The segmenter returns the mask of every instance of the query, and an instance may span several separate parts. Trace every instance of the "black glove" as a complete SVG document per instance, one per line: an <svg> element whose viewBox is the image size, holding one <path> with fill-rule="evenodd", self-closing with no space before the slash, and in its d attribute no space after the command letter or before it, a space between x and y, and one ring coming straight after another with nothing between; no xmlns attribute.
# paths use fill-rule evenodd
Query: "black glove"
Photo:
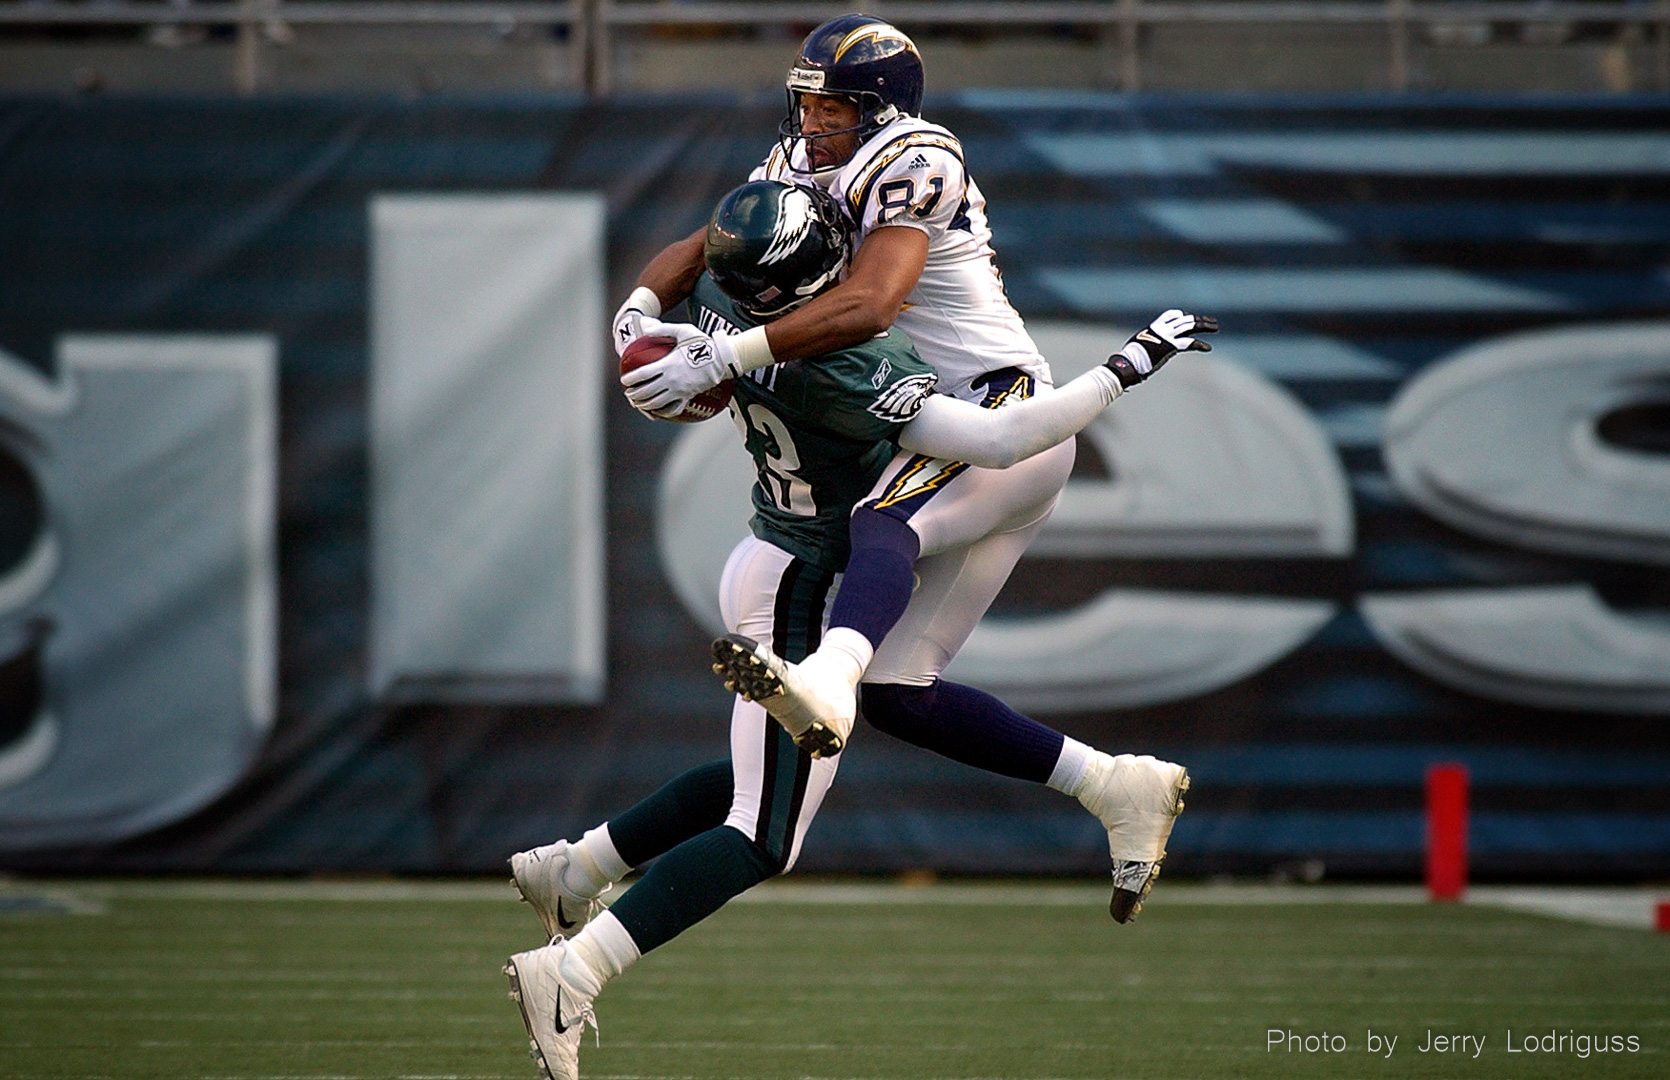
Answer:
<svg viewBox="0 0 1670 1080"><path fill-rule="evenodd" d="M1212 351L1209 343L1187 336L1191 334L1215 333L1218 329L1217 320L1208 316L1199 316L1176 309L1170 309L1159 316L1145 329L1132 336L1121 351L1109 357L1106 364L1115 374L1124 388L1129 389L1149 377L1178 351Z"/></svg>

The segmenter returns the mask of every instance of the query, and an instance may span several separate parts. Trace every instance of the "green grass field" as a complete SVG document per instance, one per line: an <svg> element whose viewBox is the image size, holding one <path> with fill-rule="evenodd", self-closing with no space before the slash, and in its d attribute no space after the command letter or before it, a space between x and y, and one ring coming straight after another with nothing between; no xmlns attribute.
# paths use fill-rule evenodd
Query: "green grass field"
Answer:
<svg viewBox="0 0 1670 1080"><path fill-rule="evenodd" d="M969 890L898 890L896 903L739 902L638 964L598 999L603 1045L581 1051L586 1078L1040 1078L1397 1077L1670 1077L1670 935L1596 927L1469 906L1409 904L1166 904L1163 887L1136 924L1116 928L1089 889L1041 904L1026 890L990 889L987 902L949 902ZM539 943L538 923L507 886L462 884L395 887L180 883L71 883L54 886L89 912L0 914L0 1078L511 1078L535 1077L500 967L506 954ZM1638 1053L1506 1052L1507 1033L1635 1036ZM1270 1049L1268 1030L1344 1036L1344 1053ZM1482 1054L1419 1052L1428 1032L1485 1036ZM1364 1049L1367 1030L1398 1039L1390 1058Z"/></svg>

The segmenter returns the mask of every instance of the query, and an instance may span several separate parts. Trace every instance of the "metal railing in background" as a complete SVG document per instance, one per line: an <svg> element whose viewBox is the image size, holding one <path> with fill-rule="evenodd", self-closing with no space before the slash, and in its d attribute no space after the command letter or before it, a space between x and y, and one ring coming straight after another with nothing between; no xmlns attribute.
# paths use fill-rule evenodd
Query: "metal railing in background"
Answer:
<svg viewBox="0 0 1670 1080"><path fill-rule="evenodd" d="M1192 24L1383 25L1386 31L1389 85L1398 92L1409 89L1412 28L1427 24L1468 23L1536 25L1613 24L1653 29L1656 88L1670 91L1670 0L1216 0L1038 0L867 0L863 3L631 0L546 0L542 2L500 2L496 0L183 0L168 3L110 0L89 4L58 0L0 0L0 24L66 27L228 25L238 28L234 85L241 94L259 91L262 32L277 38L290 25L459 26L566 28L578 86L596 96L610 93L613 52L618 31L707 27L810 26L857 7L911 29L974 27L990 30L1074 27L1109 33L1117 43L1119 87L1140 90L1141 27Z"/></svg>
<svg viewBox="0 0 1670 1080"><path fill-rule="evenodd" d="M593 55L587 39L599 10L594 0L545 0L541 2L498 2L487 0L205 0L161 3L142 0L103 0L93 5L59 0L0 0L0 26L117 27L235 26L236 44L233 82L238 93L251 96L260 90L260 54L263 32L282 41L293 25L418 27L423 26L483 26L510 30L519 26L567 26L571 44L581 56ZM588 89L594 85L588 71L583 81Z"/></svg>

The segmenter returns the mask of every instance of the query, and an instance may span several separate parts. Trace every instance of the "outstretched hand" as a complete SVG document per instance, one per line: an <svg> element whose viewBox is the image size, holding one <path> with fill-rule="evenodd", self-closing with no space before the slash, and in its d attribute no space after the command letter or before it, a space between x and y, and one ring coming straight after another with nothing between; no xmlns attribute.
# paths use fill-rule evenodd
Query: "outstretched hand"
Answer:
<svg viewBox="0 0 1670 1080"><path fill-rule="evenodd" d="M1146 379L1178 352L1192 351L1211 352L1211 345L1190 335L1212 333L1218 330L1217 320L1209 316L1197 315L1177 309L1169 309L1128 340L1123 349L1109 358L1106 363L1126 389Z"/></svg>

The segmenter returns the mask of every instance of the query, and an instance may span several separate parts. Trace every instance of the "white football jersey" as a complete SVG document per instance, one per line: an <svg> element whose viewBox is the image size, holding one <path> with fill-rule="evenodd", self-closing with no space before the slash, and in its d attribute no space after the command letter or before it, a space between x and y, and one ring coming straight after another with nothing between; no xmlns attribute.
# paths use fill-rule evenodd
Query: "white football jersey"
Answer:
<svg viewBox="0 0 1670 1080"><path fill-rule="evenodd" d="M1006 367L1017 367L1045 386L1052 384L1049 368L1007 297L995 262L982 194L966 170L959 141L943 127L907 115L889 123L863 143L850 161L836 172L828 188L857 224L857 243L881 227L911 227L923 232L930 238L926 266L893 325L908 333L923 358L941 374L940 390L978 402L985 392L970 385L982 373ZM806 184L811 182L809 171L794 171L780 143L750 177ZM804 142L795 140L793 165L807 170Z"/></svg>

